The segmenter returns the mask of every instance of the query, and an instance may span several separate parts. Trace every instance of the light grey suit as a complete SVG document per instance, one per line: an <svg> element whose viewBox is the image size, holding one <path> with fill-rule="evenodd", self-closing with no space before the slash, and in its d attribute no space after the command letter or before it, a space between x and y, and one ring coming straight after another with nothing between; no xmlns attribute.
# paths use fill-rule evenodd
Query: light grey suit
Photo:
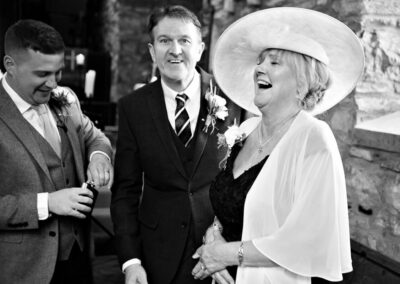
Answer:
<svg viewBox="0 0 400 284"><path fill-rule="evenodd" d="M0 283L47 283L51 280L56 262L59 238L58 219L55 215L44 221L38 221L37 202L37 194L41 192L51 192L56 189L51 179L46 163L32 132L32 128L19 111L2 86L0 81ZM111 157L112 150L109 141L100 130L95 127L87 117L83 115L77 97L73 94L75 100L70 106L62 108L59 113L64 121L68 138L71 145L75 164L76 175L80 183L85 182L85 170L90 153L97 150L105 152Z"/></svg>

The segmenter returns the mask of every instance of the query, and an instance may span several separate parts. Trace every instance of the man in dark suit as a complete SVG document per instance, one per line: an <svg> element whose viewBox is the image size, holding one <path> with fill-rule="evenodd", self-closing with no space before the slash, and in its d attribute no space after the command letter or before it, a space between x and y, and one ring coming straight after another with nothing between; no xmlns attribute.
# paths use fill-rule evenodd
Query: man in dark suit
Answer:
<svg viewBox="0 0 400 284"><path fill-rule="evenodd" d="M225 154L217 148L217 133L223 133L235 118L239 121L240 109L228 102L229 115L225 120L219 119L215 110L209 108L209 97L204 95L210 90L211 76L195 66L203 53L204 45L201 38L201 25L194 13L181 6L172 6L156 10L149 18L149 30L151 41L149 48L152 59L157 65L162 78L137 90L132 94L121 99L119 103L119 133L117 143L115 171L116 177L112 192L111 212L115 230L117 250L120 262L125 273L126 283L146 283L157 284L180 283L184 284L201 282L193 279L191 272L196 262L191 258L195 251L201 244L202 236L213 220L214 215L209 199L209 185L219 171L218 166ZM211 282L208 278L205 283Z"/></svg>
<svg viewBox="0 0 400 284"><path fill-rule="evenodd" d="M5 51L4 64L6 72L0 83L0 272L0 283L92 283L89 249L89 216L93 203L93 193L82 184L87 180L94 181L96 186L111 185L113 171L110 159L112 151L109 141L82 112L76 95L68 88L57 87L64 64L64 43L59 33L47 24L32 20L21 20L10 27L5 34ZM87 178L84 177L87 166Z"/></svg>

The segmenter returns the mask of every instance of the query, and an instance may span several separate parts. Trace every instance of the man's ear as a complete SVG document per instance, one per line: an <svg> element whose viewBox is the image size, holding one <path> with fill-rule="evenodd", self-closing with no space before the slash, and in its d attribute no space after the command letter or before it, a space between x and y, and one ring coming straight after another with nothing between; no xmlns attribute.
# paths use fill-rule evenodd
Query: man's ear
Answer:
<svg viewBox="0 0 400 284"><path fill-rule="evenodd" d="M153 62L155 63L156 61L154 48L153 44L149 43L148 42L148 46L149 52L151 56Z"/></svg>
<svg viewBox="0 0 400 284"><path fill-rule="evenodd" d="M14 59L9 55L5 55L3 59L3 63L6 70L8 74L13 75L15 72L16 65L17 65Z"/></svg>
<svg viewBox="0 0 400 284"><path fill-rule="evenodd" d="M199 48L198 53L198 57L197 62L200 61L202 54L205 48L205 43L203 42L201 42Z"/></svg>

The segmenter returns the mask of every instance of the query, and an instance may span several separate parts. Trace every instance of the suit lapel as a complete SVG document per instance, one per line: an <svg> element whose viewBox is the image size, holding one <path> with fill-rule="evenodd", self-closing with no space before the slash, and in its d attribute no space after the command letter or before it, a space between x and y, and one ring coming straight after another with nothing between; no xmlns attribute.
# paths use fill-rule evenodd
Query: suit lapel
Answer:
<svg viewBox="0 0 400 284"><path fill-rule="evenodd" d="M28 122L24 118L14 103L4 89L0 80L0 117L10 128L32 156L39 166L43 171L51 182L52 184L52 180L50 174L43 156L33 134Z"/></svg>
<svg viewBox="0 0 400 284"><path fill-rule="evenodd" d="M158 134L165 147L165 151L170 157L173 163L178 170L183 176L188 177L182 163L181 159L175 145L173 139L171 132L162 89L160 79L154 83L153 87L150 92L146 97L149 111L153 119Z"/></svg>
<svg viewBox="0 0 400 284"><path fill-rule="evenodd" d="M213 78L209 74L200 69L201 81L201 92L200 107L200 111L197 123L197 138L194 145L193 166L190 176L191 178L194 174L200 160L204 152L208 139L211 130L210 129L206 132L202 131L207 117L208 111L207 106L208 108L208 103L205 98L205 94L209 86L210 80Z"/></svg>

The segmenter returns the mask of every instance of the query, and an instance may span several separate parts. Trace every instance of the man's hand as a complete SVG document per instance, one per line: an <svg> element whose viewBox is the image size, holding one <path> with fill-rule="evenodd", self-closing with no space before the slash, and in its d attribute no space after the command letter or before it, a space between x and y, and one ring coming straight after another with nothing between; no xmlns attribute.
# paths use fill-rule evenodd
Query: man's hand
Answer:
<svg viewBox="0 0 400 284"><path fill-rule="evenodd" d="M90 190L76 187L71 188L67 188L59 190L49 193L48 198L48 204L49 212L59 215L66 216L70 216L82 219L86 218L85 214L91 212L91 206L93 202L93 194Z"/></svg>
<svg viewBox="0 0 400 284"><path fill-rule="evenodd" d="M104 155L100 153L95 153L92 157L90 162L88 166L87 172L88 180L94 182L96 188L107 185L107 188L110 189L112 184L114 175L113 171L113 167L110 162L108 158Z"/></svg>
<svg viewBox="0 0 400 284"><path fill-rule="evenodd" d="M212 225L208 227L204 236L203 237L203 244L208 244L214 241L219 240L225 242L225 240L222 235L221 232L221 230L213 225Z"/></svg>
<svg viewBox="0 0 400 284"><path fill-rule="evenodd" d="M146 273L142 265L138 264L132 264L125 269L125 284L148 284L147 279Z"/></svg>

